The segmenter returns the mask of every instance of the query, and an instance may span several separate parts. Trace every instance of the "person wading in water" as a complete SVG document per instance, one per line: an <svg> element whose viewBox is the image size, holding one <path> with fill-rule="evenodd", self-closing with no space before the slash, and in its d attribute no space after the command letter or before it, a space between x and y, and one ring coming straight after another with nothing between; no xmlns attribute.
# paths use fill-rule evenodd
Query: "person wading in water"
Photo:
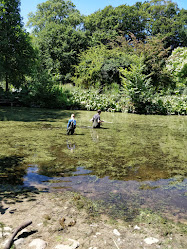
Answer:
<svg viewBox="0 0 187 249"><path fill-rule="evenodd" d="M76 126L76 124L75 115L73 114L72 113L71 117L68 122L67 127L67 135L71 134L72 136L75 130Z"/></svg>
<svg viewBox="0 0 187 249"><path fill-rule="evenodd" d="M95 114L91 120L93 122L93 126L91 127L96 128L100 128L100 124L103 122L105 122L100 119L101 110L99 110L98 109L97 114Z"/></svg>

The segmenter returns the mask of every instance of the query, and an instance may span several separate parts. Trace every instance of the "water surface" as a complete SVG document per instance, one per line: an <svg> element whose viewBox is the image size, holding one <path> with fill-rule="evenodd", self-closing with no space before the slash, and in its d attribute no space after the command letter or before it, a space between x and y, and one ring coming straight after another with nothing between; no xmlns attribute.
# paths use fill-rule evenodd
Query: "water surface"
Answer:
<svg viewBox="0 0 187 249"><path fill-rule="evenodd" d="M102 200L111 214L122 217L127 220L132 219L138 212L139 208L147 208L158 211L162 214L174 220L185 222L187 206L186 193L187 182L186 177L187 153L187 116L151 116L120 113L100 113L105 122L102 129L92 129L89 121L96 112L74 111L77 121L77 129L73 136L66 136L66 124L72 112L58 110L15 108L0 108L0 177L1 183L19 184L49 189L51 191L61 191L66 190L77 191L94 200Z"/></svg>

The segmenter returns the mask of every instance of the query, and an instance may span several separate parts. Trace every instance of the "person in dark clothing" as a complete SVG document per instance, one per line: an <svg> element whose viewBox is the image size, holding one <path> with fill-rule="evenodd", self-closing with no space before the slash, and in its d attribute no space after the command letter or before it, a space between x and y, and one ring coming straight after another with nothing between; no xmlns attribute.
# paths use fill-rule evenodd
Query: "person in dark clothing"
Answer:
<svg viewBox="0 0 187 249"><path fill-rule="evenodd" d="M72 136L75 130L76 126L76 124L75 115L73 114L72 113L71 117L68 122L67 127L67 135L71 134Z"/></svg>
<svg viewBox="0 0 187 249"><path fill-rule="evenodd" d="M91 127L96 128L100 128L100 124L103 122L105 122L100 119L101 110L99 110L98 109L97 114L95 114L91 120L92 120L93 124L93 126Z"/></svg>

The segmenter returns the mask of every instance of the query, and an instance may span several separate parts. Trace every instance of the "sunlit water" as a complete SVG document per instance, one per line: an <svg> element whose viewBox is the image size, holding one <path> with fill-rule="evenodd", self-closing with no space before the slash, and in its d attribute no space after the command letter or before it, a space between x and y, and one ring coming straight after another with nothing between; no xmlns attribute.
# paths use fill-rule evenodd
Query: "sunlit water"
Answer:
<svg viewBox="0 0 187 249"><path fill-rule="evenodd" d="M78 126L74 136L66 136L66 126L70 111L58 111L44 110L44 111L29 109L29 113L20 110L21 117L8 109L4 109L0 114L4 115L0 123L2 134L4 138L1 142L1 162L14 158L18 181L26 186L34 186L40 188L45 188L51 191L62 191L66 190L75 191L95 200L102 200L110 214L128 220L134 218L140 208L147 208L156 211L174 220L186 222L187 196L186 188L187 184L186 174L187 170L187 116L149 116L118 113L102 113L101 117L106 121L101 129L97 130L91 128L90 120L95 112L75 111ZM24 165L19 172L20 163L18 156L23 157Z"/></svg>

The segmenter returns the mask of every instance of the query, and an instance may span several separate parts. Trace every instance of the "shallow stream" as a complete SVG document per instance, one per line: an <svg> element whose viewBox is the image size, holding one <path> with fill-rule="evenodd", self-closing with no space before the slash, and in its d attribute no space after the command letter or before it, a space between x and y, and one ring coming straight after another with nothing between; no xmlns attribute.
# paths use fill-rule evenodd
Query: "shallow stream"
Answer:
<svg viewBox="0 0 187 249"><path fill-rule="evenodd" d="M82 111L74 111L77 122L76 134L67 136L66 131L67 122L71 114L69 111L21 108L0 108L0 177L1 185L9 184L16 185L33 186L40 189L44 188L50 191L61 191L66 190L75 191L95 200L100 200L112 216L130 220L134 218L140 208L146 208L159 212L165 216L177 221L186 222L187 197L187 116L150 116L120 113L101 113L101 118L105 121L101 129L92 129L90 120L96 112Z"/></svg>

